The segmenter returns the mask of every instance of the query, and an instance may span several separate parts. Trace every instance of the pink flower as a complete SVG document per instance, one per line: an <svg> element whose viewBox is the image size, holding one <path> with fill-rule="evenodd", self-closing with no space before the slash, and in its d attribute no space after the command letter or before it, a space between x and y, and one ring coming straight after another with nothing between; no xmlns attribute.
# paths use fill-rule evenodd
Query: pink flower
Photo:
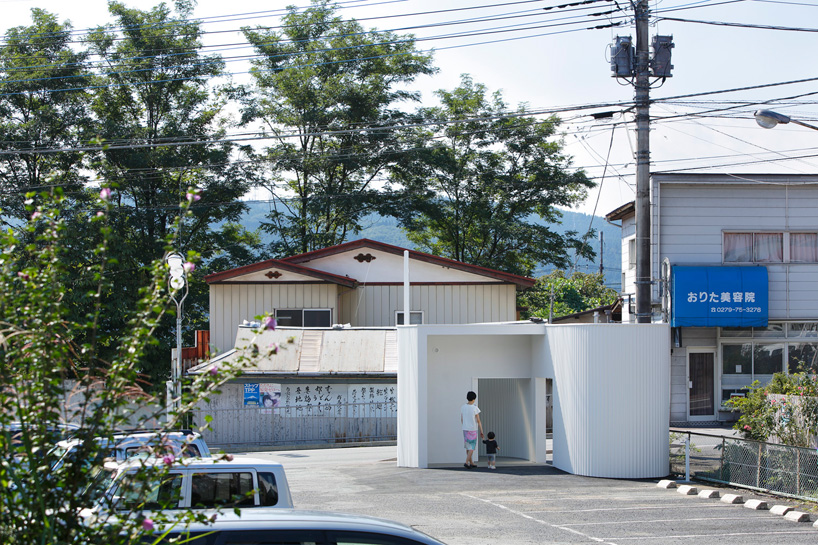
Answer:
<svg viewBox="0 0 818 545"><path fill-rule="evenodd" d="M277 354L277 353L279 349L279 344L274 342L269 345L270 351L273 354Z"/></svg>
<svg viewBox="0 0 818 545"><path fill-rule="evenodd" d="M209 374L213 376L217 376L219 373L219 369L218 365L214 364L209 370Z"/></svg>
<svg viewBox="0 0 818 545"><path fill-rule="evenodd" d="M277 325L277 324L276 320L272 317L270 316L266 316L262 321L262 328L265 330L275 330Z"/></svg>
<svg viewBox="0 0 818 545"><path fill-rule="evenodd" d="M212 514L208 521L211 523L215 523L217 519L217 515L216 513Z"/></svg>
<svg viewBox="0 0 818 545"><path fill-rule="evenodd" d="M163 463L169 466L170 465L175 461L175 456L172 454L167 454L163 456Z"/></svg>
<svg viewBox="0 0 818 545"><path fill-rule="evenodd" d="M743 429L748 431L752 429L751 428L749 425L745 425Z"/></svg>
<svg viewBox="0 0 818 545"><path fill-rule="evenodd" d="M31 220L35 220L41 216L42 215L40 211L35 211L31 216Z"/></svg>
<svg viewBox="0 0 818 545"><path fill-rule="evenodd" d="M22 272L18 272L17 275L20 278L27 281L30 280L30 276L26 273Z"/></svg>
<svg viewBox="0 0 818 545"><path fill-rule="evenodd" d="M185 262L183 266L184 270L188 273L189 273L195 270L195 264L191 262Z"/></svg>
<svg viewBox="0 0 818 545"><path fill-rule="evenodd" d="M153 530L154 526L154 522L150 519L149 518L145 518L142 522L142 526L144 530L149 531Z"/></svg>
<svg viewBox="0 0 818 545"><path fill-rule="evenodd" d="M226 460L229 461L233 461L234 458L232 454L226 454L225 457Z"/></svg>
<svg viewBox="0 0 818 545"><path fill-rule="evenodd" d="M201 197L198 193L188 192L186 195L187 200L192 203L198 201L202 198Z"/></svg>
<svg viewBox="0 0 818 545"><path fill-rule="evenodd" d="M110 198L111 194L111 189L106 187L102 188L99 194L100 199L104 201L106 201Z"/></svg>
<svg viewBox="0 0 818 545"><path fill-rule="evenodd" d="M102 217L104 216L104 212L100 211L99 210L96 214L97 217Z"/></svg>

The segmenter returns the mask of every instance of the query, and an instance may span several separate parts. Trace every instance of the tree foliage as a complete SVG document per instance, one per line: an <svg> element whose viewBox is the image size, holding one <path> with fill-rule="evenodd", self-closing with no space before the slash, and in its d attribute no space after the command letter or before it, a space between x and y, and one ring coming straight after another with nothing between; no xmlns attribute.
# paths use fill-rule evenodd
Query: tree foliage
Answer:
<svg viewBox="0 0 818 545"><path fill-rule="evenodd" d="M395 190L394 213L399 217L411 241L430 253L481 266L527 275L541 262L566 268L570 249L586 257L594 256L591 247L573 231L561 236L546 225L558 221L561 215L557 206L570 206L582 200L593 183L580 171L571 171L569 158L562 154L562 143L554 138L559 121L556 117L537 119L526 115L524 105L510 113L499 91L489 96L485 86L464 75L458 88L437 91L441 106L419 110L424 126L415 132L409 154L393 168L390 179Z"/></svg>
<svg viewBox="0 0 818 545"><path fill-rule="evenodd" d="M65 151L58 153L30 153L41 148L63 149L76 147L88 135L91 119L88 107L89 95L86 89L90 82L86 53L71 48L71 24L58 22L56 16L40 9L32 9L32 25L12 28L8 31L0 50L0 151L4 152L0 157L0 207L3 211L0 222L9 226L26 218L25 195L30 192L38 193L50 184L58 184L76 201L84 178L80 170L82 163L80 152Z"/></svg>
<svg viewBox="0 0 818 545"><path fill-rule="evenodd" d="M114 286L105 271L113 263L109 253L113 232L109 219L114 209L107 187L98 199L101 211L89 220L98 233L98 243L87 257L86 268L97 284L83 293L89 313L77 320L64 301L73 272L64 265L62 250L71 241L61 209L68 204L59 189L26 198L30 219L20 230L28 236L20 237L9 231L0 235L0 434L0 542L49 545L136 543L167 516L155 510L146 521L147 506L138 506L130 512L113 511L98 485L107 453L96 438L111 440L116 429L159 424L162 429L177 429L194 403L218 391L220 385L238 375L241 366L225 366L188 382L178 403L178 410L171 408L164 414L158 400L140 387L139 363L154 339L170 300L165 290L167 269L161 258L150 263L137 303L130 308L105 357L98 341L105 308L100 295ZM55 465L59 452L53 449L57 427L67 421L81 426L73 432L82 442L77 455ZM163 477L171 458L159 466L145 465L137 473L137 482ZM94 521L85 520L83 510L99 501L104 508ZM165 252L172 249L172 234L159 243ZM186 513L183 520L202 519L201 515ZM142 418L137 408L157 411ZM159 443L150 445L151 449L160 449Z"/></svg>
<svg viewBox="0 0 818 545"><path fill-rule="evenodd" d="M617 291L604 285L604 275L597 273L591 274L579 272L566 276L565 271L557 270L548 275L538 278L534 287L518 294L518 305L527 308L522 313L523 318L538 317L546 319L550 316L552 291L553 291L553 317L560 317L616 303L618 296Z"/></svg>
<svg viewBox="0 0 818 545"><path fill-rule="evenodd" d="M406 115L396 108L400 102L418 100L418 94L400 88L420 75L433 73L430 57L416 51L412 37L366 30L354 20L346 21L335 15L335 9L325 0L314 0L311 7L304 10L290 7L280 30L246 28L243 33L261 57L253 62L254 88L235 93L243 103L243 124L260 122L274 143L265 150L263 157L270 169L260 182L271 192L275 203L265 228L279 238L273 252L284 256L342 243L349 234L360 231L360 218L373 211L380 195L377 181L400 148L400 141L394 128L404 122Z"/></svg>
<svg viewBox="0 0 818 545"><path fill-rule="evenodd" d="M92 105L99 136L108 146L93 165L99 177L117 189L110 222L114 235L110 249L116 260L107 273L116 277L115 287L101 295L109 311L104 318L106 332L116 332L122 325L123 310L132 306L138 295L137 287L145 283L145 265L164 252L160 243L168 234L189 186L200 189L201 200L192 203L190 216L185 217L176 235L175 248L200 254L205 263L229 253L239 243L258 241L236 226L245 207L240 199L247 191L246 179L231 166L231 144L214 142L224 137L223 114L224 102L212 93L211 81L223 74L223 62L219 56L201 54L200 23L190 20L192 4L182 1L176 3L176 14L164 3L144 12L113 1L108 6L116 24L97 29L90 37L93 52L104 60L105 71L97 77L98 90ZM142 367L154 384L161 384L168 375L173 326L167 317L166 326L159 331L161 343L147 350ZM196 288L186 300L186 324L196 317L200 328L206 321L208 299L206 290Z"/></svg>

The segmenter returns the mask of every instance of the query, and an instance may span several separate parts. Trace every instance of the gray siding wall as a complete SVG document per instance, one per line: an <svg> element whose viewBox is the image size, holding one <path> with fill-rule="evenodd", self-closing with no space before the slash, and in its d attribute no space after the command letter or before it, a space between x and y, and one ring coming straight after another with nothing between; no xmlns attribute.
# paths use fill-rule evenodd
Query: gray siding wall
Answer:
<svg viewBox="0 0 818 545"><path fill-rule="evenodd" d="M475 285L411 285L411 311L423 311L424 324L455 324L511 321L516 320L516 295L515 286L506 284L479 284ZM403 285L366 285L353 292L343 292L340 297L340 322L360 327L390 327L395 325L395 312L403 310Z"/></svg>
<svg viewBox="0 0 818 545"><path fill-rule="evenodd" d="M234 347L238 326L244 320L252 321L256 316L279 309L327 308L332 310L333 321L337 323L337 285L331 284L214 284L210 286L210 324L211 344L220 354Z"/></svg>
<svg viewBox="0 0 818 545"><path fill-rule="evenodd" d="M688 387L687 364L688 348L711 348L715 349L717 341L716 334L716 328L682 328L682 347L674 347L671 351L671 393L670 422L684 422L688 420L688 409L687 405ZM714 371L717 378L719 375L718 356L715 362L716 369ZM720 393L716 391L716 404L720 403Z"/></svg>
<svg viewBox="0 0 818 545"><path fill-rule="evenodd" d="M812 185L790 186L777 184L696 185L692 184L661 184L659 191L660 206L656 212L659 228L652 238L659 241L658 251L654 254L653 271L660 271L659 264L663 258L668 257L672 264L722 264L722 244L723 232L732 230L763 231L788 231L807 230L818 231L818 186ZM769 277L769 319L814 319L818 317L818 275L818 264L788 263L767 265Z"/></svg>

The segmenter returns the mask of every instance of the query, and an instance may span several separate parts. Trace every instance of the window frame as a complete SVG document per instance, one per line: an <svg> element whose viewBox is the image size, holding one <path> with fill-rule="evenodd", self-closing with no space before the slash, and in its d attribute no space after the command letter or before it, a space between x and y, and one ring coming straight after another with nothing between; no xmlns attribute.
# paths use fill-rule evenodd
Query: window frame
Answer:
<svg viewBox="0 0 818 545"><path fill-rule="evenodd" d="M331 327L333 322L332 309L328 308L277 308L275 311L275 317L277 322L284 327L296 327L319 328L327 328ZM326 313L328 318L327 325L309 326L304 326L306 314L307 312L312 313ZM291 324L286 324L280 323L279 316L279 312L300 312L300 323L295 325Z"/></svg>

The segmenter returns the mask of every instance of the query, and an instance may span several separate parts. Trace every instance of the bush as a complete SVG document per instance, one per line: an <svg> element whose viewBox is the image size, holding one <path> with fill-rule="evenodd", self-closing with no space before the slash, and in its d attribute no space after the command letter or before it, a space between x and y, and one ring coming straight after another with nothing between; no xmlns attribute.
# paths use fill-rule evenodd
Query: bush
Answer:
<svg viewBox="0 0 818 545"><path fill-rule="evenodd" d="M168 267L159 258L150 266L150 284L142 288L140 300L125 331L99 331L100 316L107 311L99 304L101 292L114 289L106 275L107 249L112 235L107 223L109 188L103 189L96 201L100 210L87 218L94 227L99 240L88 260L86 272L96 281L93 288L77 294L76 281L60 260L62 253L75 241L67 240L63 222L64 200L58 190L53 194L29 195L27 202L31 220L17 231L0 234L0 317L0 385L0 543L60 544L137 543L161 520L147 520L139 504L126 516L101 519L89 525L79 512L100 496L95 481L102 473L105 453L94 438L111 438L118 428L162 420L164 429L178 428L193 404L218 390L219 386L239 373L240 369L219 368L189 381L174 408L165 415L160 403L143 389L137 366L171 300L165 289ZM80 425L72 433L84 442L77 456L55 469L53 465L58 453L52 450L56 435L66 421ZM90 302L93 310L81 320L71 320L67 300ZM99 356L98 345L103 341L117 347L116 356L105 362ZM154 407L154 412L138 418L136 407ZM149 479L150 468L140 472L138 479ZM170 237L164 241L168 251L172 248ZM167 464L155 471L167 471Z"/></svg>
<svg viewBox="0 0 818 545"><path fill-rule="evenodd" d="M733 428L741 432L744 438L765 442L771 439L776 439L781 443L793 446L807 447L811 446L818 431L818 382L815 377L804 373L796 373L792 374L776 373L768 385L761 386L757 380L750 387L746 397L736 397L728 401L728 406L741 414Z"/></svg>

